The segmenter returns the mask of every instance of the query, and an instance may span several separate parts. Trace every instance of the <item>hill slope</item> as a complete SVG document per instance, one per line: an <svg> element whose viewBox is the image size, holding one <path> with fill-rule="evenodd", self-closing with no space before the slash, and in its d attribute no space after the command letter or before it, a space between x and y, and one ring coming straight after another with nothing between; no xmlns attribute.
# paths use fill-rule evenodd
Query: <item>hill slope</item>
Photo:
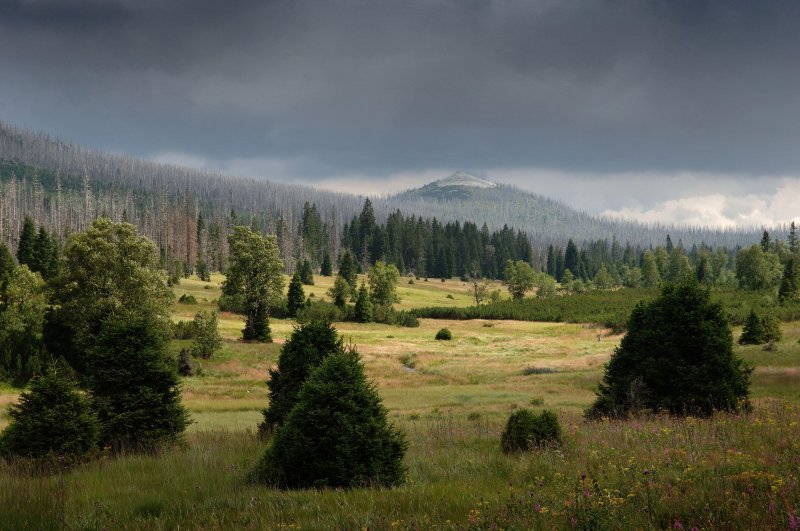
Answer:
<svg viewBox="0 0 800 531"><path fill-rule="evenodd" d="M428 212L443 220L468 220L487 223L490 228L498 228L506 224L526 231L535 243L541 245L553 242L562 244L572 237L579 242L588 240L605 239L647 246L662 243L668 233L675 242L681 240L688 246L704 242L710 245L725 245L731 247L753 243L761 236L761 228L722 230L699 227L680 227L641 223L590 215L575 209L561 202L511 186L495 183L460 171L449 177L421 187L390 196L386 200L388 204L405 212Z"/></svg>

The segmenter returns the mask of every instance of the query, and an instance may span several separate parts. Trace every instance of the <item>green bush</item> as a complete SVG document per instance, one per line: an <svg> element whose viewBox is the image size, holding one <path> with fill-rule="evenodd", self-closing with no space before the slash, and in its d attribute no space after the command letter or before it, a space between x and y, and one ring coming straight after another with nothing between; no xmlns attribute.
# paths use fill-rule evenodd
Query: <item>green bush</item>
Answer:
<svg viewBox="0 0 800 531"><path fill-rule="evenodd" d="M43 374L34 377L30 382L29 390L22 393L17 404L10 407L11 424L0 435L0 454L7 458L15 457L32 458L61 457L71 461L80 461L90 456L97 448L100 428L96 413L92 410L89 400L79 391L77 383L68 366L54 364L47 367Z"/></svg>
<svg viewBox="0 0 800 531"><path fill-rule="evenodd" d="M527 409L520 409L511 414L501 438L501 447L504 453L527 451L537 447L560 444L562 440L562 431L557 416L552 411L546 410L538 415Z"/></svg>
<svg viewBox="0 0 800 531"><path fill-rule="evenodd" d="M406 470L402 462L407 446L404 435L388 423L386 411L376 390L368 381L358 354L353 350L330 355L309 376L302 386L295 406L288 415L284 424L278 428L256 471L259 480L270 485L285 488L318 488L323 487L346 488L373 486L392 486L404 482Z"/></svg>
<svg viewBox="0 0 800 531"><path fill-rule="evenodd" d="M178 321L171 324L172 339L181 339L186 340L196 338L196 329L193 321Z"/></svg>
<svg viewBox="0 0 800 531"><path fill-rule="evenodd" d="M192 354L197 357L206 359L211 357L222 345L222 338L219 332L218 325L218 317L217 312L209 312L203 311L196 314L193 321L194 337L194 343L192 347Z"/></svg>
<svg viewBox="0 0 800 531"><path fill-rule="evenodd" d="M195 363L189 350L185 348L180 351L177 361L177 371L179 375L184 376L193 376L196 370L195 367Z"/></svg>
<svg viewBox="0 0 800 531"><path fill-rule="evenodd" d="M418 318L413 313L402 310L395 310L391 308L386 309L384 308L376 308L374 321L395 326L407 327L412 328L419 327L420 324Z"/></svg>
<svg viewBox="0 0 800 531"><path fill-rule="evenodd" d="M436 334L435 339L438 340L446 340L448 341L452 339L452 332L447 328L441 328Z"/></svg>
<svg viewBox="0 0 800 531"><path fill-rule="evenodd" d="M269 389L269 407L263 411L264 418L258 429L263 435L283 423L291 410L295 406L300 388L310 372L320 364L327 356L344 350L342 339L338 335L336 329L328 322L314 321L300 324L294 330L281 349L276 369L271 369L267 385Z"/></svg>
<svg viewBox="0 0 800 531"><path fill-rule="evenodd" d="M305 304L303 308L297 313L297 322L302 323L315 321L334 322L344 321L343 316L345 312L336 305L336 304L324 301L315 301L310 303Z"/></svg>
<svg viewBox="0 0 800 531"><path fill-rule="evenodd" d="M179 303L184 304L197 304L197 300L196 299L193 295L189 294L182 294L178 300Z"/></svg>
<svg viewBox="0 0 800 531"><path fill-rule="evenodd" d="M628 331L608 363L595 403L586 414L592 417L623 416L635 410L665 411L674 414L709 415L717 410L736 410L748 397L751 370L734 355L731 331L721 304L711 302L709 292L695 283L664 287L659 298L647 304L639 304L632 313L628 325Z"/></svg>

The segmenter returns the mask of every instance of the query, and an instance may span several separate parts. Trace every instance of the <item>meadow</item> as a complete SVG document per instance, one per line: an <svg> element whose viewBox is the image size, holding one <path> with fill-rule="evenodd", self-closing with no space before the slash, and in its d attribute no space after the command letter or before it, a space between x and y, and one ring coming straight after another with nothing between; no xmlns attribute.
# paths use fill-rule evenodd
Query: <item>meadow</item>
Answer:
<svg viewBox="0 0 800 531"><path fill-rule="evenodd" d="M365 529L621 529L684 529L792 528L800 525L800 410L800 322L783 323L784 339L770 352L759 346L736 347L737 352L755 367L752 388L754 407L749 415L719 415L711 419L643 417L625 421L586 422L580 414L592 402L602 369L622 336L595 324L475 319L471 320L421 319L418 329L374 324L336 323L338 331L357 348L392 418L408 434L408 483L400 488L379 490L278 491L249 483L247 475L267 444L256 437L255 428L268 401L265 379L295 321L272 319L273 345L239 342L242 317L224 312L219 319L225 345L211 360L200 360L201 374L183 379L183 399L194 419L183 447L152 456L107 457L60 474L43 475L16 465L0 464L0 529ZM507 415L519 407L555 409L566 431L565 445L514 457L501 454L498 439ZM400 281L400 310L441 306L468 307L473 304L466 282ZM214 309L222 276L214 276L210 283L188 278L175 288L176 295L192 294L198 304L174 304L174 320L190 320L199 309ZM316 277L317 284L304 289L316 299L323 299L333 279ZM0 408L14 401L18 390L0 388ZM445 326L453 332L453 341L434 341L435 332ZM189 342L175 339L170 348L176 353Z"/></svg>

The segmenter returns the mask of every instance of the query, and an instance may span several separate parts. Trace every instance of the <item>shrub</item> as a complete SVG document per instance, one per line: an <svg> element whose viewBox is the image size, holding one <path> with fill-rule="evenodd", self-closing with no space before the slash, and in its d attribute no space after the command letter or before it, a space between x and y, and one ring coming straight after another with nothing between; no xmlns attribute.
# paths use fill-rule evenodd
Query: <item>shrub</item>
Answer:
<svg viewBox="0 0 800 531"><path fill-rule="evenodd" d="M413 353L409 354L403 354L399 356L399 360L403 366L409 369L413 369L416 367L417 359L417 354Z"/></svg>
<svg viewBox="0 0 800 531"><path fill-rule="evenodd" d="M518 409L510 416L505 429L501 437L501 447L504 453L527 451L537 447L560 444L562 439L562 431L557 416L552 411L546 410L538 415L527 409Z"/></svg>
<svg viewBox="0 0 800 531"><path fill-rule="evenodd" d="M560 372L558 370L548 367L526 367L522 372L523 375L529 375L548 374Z"/></svg>
<svg viewBox="0 0 800 531"><path fill-rule="evenodd" d="M419 327L420 324L418 318L412 313L403 310L399 311L391 308L384 312L381 320L375 319L376 321L391 325L412 328Z"/></svg>
<svg viewBox="0 0 800 531"><path fill-rule="evenodd" d="M388 423L386 411L374 387L368 382L358 354L354 351L336 353L328 357L310 375L301 388L296 405L289 414L284 424L278 428L255 473L262 482L284 488L392 486L404 482L406 470L402 463L407 446L404 435Z"/></svg>
<svg viewBox="0 0 800 531"><path fill-rule="evenodd" d="M185 348L180 351L177 361L177 368L178 374L185 377L188 376L193 376L195 373L195 363L189 350Z"/></svg>
<svg viewBox="0 0 800 531"><path fill-rule="evenodd" d="M193 295L189 294L182 294L178 300L179 303L184 304L197 304L197 300L196 299Z"/></svg>
<svg viewBox="0 0 800 531"><path fill-rule="evenodd" d="M188 413L181 403L179 381L173 362L166 356L166 342L156 326L145 317L108 318L102 328L96 344L89 353L89 385L101 425L101 443L117 451L125 449L151 451L178 441L189 422Z"/></svg>
<svg viewBox="0 0 800 531"><path fill-rule="evenodd" d="M628 325L628 331L608 363L595 403L587 413L591 417L612 416L625 416L628 412L642 409L680 414L710 415L716 410L735 410L747 399L751 372L734 354L731 331L721 305L710 301L709 292L695 283L664 287L660 297L648 304L639 304L632 313Z"/></svg>
<svg viewBox="0 0 800 531"><path fill-rule="evenodd" d="M324 301L316 301L308 303L301 309L297 315L297 321L300 323L316 321L333 322L342 321L343 311L335 304Z"/></svg>
<svg viewBox="0 0 800 531"><path fill-rule="evenodd" d="M270 370L270 377L267 383L269 390L269 407L263 411L264 418L258 430L263 434L283 423L296 402L299 391L308 374L329 355L344 351L343 342L336 330L329 322L306 322L296 327L281 349L276 369Z"/></svg>
<svg viewBox="0 0 800 531"><path fill-rule="evenodd" d="M66 364L52 364L46 368L43 374L36 376L31 380L29 390L21 394L18 404L12 405L9 412L12 422L0 435L0 454L7 458L14 457L33 458L62 457L72 461L83 460L97 450L99 424L96 413L92 409L89 401L78 389L77 382Z"/></svg>
<svg viewBox="0 0 800 531"><path fill-rule="evenodd" d="M435 339L438 340L446 340L448 341L452 339L452 335L451 331L447 328L441 328L436 334Z"/></svg>
<svg viewBox="0 0 800 531"><path fill-rule="evenodd" d="M198 357L206 359L211 357L215 351L222 347L222 338L218 329L218 317L216 312L207 312L203 311L196 314L193 321L194 337L195 341L192 347L192 354Z"/></svg>
<svg viewBox="0 0 800 531"><path fill-rule="evenodd" d="M172 338L175 339L184 339L182 340L193 339L196 337L196 329L193 321L178 321L171 324Z"/></svg>

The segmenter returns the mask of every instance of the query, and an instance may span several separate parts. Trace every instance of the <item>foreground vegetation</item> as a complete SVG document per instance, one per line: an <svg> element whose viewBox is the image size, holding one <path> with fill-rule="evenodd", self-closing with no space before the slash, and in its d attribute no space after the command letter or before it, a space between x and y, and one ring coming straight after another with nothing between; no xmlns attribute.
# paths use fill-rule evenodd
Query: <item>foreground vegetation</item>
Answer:
<svg viewBox="0 0 800 531"><path fill-rule="evenodd" d="M268 370L277 362L279 349L296 324L292 319L271 319L274 345L239 341L244 322L238 314L222 313L219 319L223 347L210 358L199 360L201 374L183 379L182 399L193 419L185 445L157 455L109 456L56 475L40 475L22 463L0 464L0 529L48 529L295 528L546 529L693 528L792 528L798 515L800 368L800 322L783 323L784 338L771 351L757 345L734 347L737 354L755 366L752 388L755 410L749 415L718 415L708 420L641 417L626 421L586 422L581 414L592 402L605 363L621 338L605 328L583 324L482 320L467 321L421 319L419 328L402 328L370 323L336 323L346 342L358 345L365 367L389 411L389 420L406 433L409 445L404 462L409 469L406 485L391 489L283 491L254 484L247 478L267 447L255 434L267 401ZM501 451L500 436L509 413L522 407L555 410L564 429L564 446L508 456ZM455 280L399 284L402 308L448 303L469 305L468 285ZM173 320L191 320L197 311L214 309L222 276L213 276L210 283L188 278L175 287L176 295L193 295L194 304L174 303ZM306 293L322 299L334 279L317 277ZM18 391L7 387L0 392L0 404L13 403ZM437 341L434 336L444 326L452 332L451 341ZM170 349L175 355L191 342L173 339Z"/></svg>
<svg viewBox="0 0 800 531"><path fill-rule="evenodd" d="M685 528L714 529L757 528L790 529L797 523L800 434L797 406L762 400L750 416L719 415L707 420L655 417L619 422L587 423L577 416L563 414L566 444L561 448L506 456L498 444L502 422L460 415L426 415L414 420L406 415L397 420L409 437L409 479L405 486L387 489L277 491L249 483L246 476L265 446L252 432L223 430L205 431L189 436L186 449L176 449L159 456L132 456L100 461L62 475L21 474L18 466L0 465L0 528L166 529L185 528L228 529L397 529L562 529Z"/></svg>

